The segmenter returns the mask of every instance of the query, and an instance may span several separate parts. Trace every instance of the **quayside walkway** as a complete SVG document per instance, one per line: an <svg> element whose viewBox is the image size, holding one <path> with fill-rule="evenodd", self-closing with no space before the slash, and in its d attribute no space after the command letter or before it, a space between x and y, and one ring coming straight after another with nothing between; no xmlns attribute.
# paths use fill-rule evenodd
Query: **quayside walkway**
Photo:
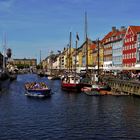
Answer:
<svg viewBox="0 0 140 140"><path fill-rule="evenodd" d="M136 95L140 96L140 81L128 80L121 80L117 78L109 78L105 77L107 78L104 77L102 80L107 83L108 83L112 90L112 91L125 93L126 94L132 95Z"/></svg>

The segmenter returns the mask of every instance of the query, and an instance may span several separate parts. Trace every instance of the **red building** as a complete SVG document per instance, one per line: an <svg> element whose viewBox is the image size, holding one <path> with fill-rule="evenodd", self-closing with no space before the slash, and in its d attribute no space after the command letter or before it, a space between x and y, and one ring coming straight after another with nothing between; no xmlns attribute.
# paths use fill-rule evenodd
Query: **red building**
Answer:
<svg viewBox="0 0 140 140"><path fill-rule="evenodd" d="M124 39L123 52L123 66L126 67L135 67L135 66L137 62L137 43L138 39L137 41L138 36L137 38L139 31L140 33L140 26L129 26L127 29Z"/></svg>

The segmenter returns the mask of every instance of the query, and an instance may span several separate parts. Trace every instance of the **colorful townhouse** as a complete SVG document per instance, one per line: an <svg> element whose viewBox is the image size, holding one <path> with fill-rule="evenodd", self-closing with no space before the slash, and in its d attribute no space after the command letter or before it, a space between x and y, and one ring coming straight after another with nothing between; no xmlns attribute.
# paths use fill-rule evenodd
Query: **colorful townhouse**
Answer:
<svg viewBox="0 0 140 140"><path fill-rule="evenodd" d="M140 32L138 32L137 35L137 61L135 67L139 67L140 69Z"/></svg>
<svg viewBox="0 0 140 140"><path fill-rule="evenodd" d="M116 27L112 27L112 31L110 32L103 38L102 43L104 47L104 61L103 66L105 70L117 70L122 69L123 64L123 60L122 55L123 57L123 53L122 49L123 51L124 38L126 31L126 29L123 25L120 29L116 29Z"/></svg>
<svg viewBox="0 0 140 140"><path fill-rule="evenodd" d="M94 44L90 45L90 51L89 49L90 57L90 65L91 67L95 67L96 65L96 61L97 51L95 50L96 48L96 43L92 43Z"/></svg>
<svg viewBox="0 0 140 140"><path fill-rule="evenodd" d="M103 62L104 58L103 55L104 57L103 53L104 55L104 48L101 42L100 40L98 46L99 44L99 49L97 45L96 49L97 53L96 66L98 65L98 48L99 50L99 66L101 70L103 68L103 64L104 60Z"/></svg>
<svg viewBox="0 0 140 140"><path fill-rule="evenodd" d="M76 58L77 60L76 67L78 71L83 70L87 69L86 68L86 63L88 62L88 69L96 69L98 64L98 52L97 41L92 41L89 39L88 38L88 42L86 45L86 41L78 48L77 48L76 52L77 56ZM101 68L103 65L103 47L100 41L99 42L99 64ZM74 51L72 56L73 59L72 63L73 61L73 68L75 68L75 51ZM87 44L88 46L88 50L86 50ZM88 53L88 57L86 56ZM87 62L86 60L87 58L88 60Z"/></svg>
<svg viewBox="0 0 140 140"><path fill-rule="evenodd" d="M102 40L102 44L104 49L104 55L103 53L104 57L104 61L103 66L104 70L108 70L112 68L112 43L114 39L114 37L117 31L116 27L112 27L112 31L107 34Z"/></svg>
<svg viewBox="0 0 140 140"><path fill-rule="evenodd" d="M92 65L94 68L95 69L99 68L98 67L98 60L99 62L99 66L101 70L103 66L103 47L100 41L99 40L99 44L97 41L93 41L93 44L91 46L92 50L91 51L92 61L91 59ZM98 55L99 56L99 60L98 57ZM99 52L99 55L98 54Z"/></svg>
<svg viewBox="0 0 140 140"><path fill-rule="evenodd" d="M77 48L77 66L78 68L82 67L82 47L78 47L80 48Z"/></svg>
<svg viewBox="0 0 140 140"><path fill-rule="evenodd" d="M67 64L69 63L68 60L69 55L68 57L69 53L68 55L69 49L68 48L64 48L60 55L59 56L59 61L58 59L59 63L59 69L61 70L68 69L68 67L71 67Z"/></svg>
<svg viewBox="0 0 140 140"><path fill-rule="evenodd" d="M117 70L121 70L123 65L122 64L122 58L123 60L122 56L123 52L122 49L123 51L124 37L126 32L126 28L123 26L118 30L117 31L115 35L114 33L112 44L112 69Z"/></svg>
<svg viewBox="0 0 140 140"><path fill-rule="evenodd" d="M73 48L71 48L67 47L69 48L64 48L63 53L62 51L60 60L61 66L61 68L67 70L72 70L73 68L73 53L75 49Z"/></svg>
<svg viewBox="0 0 140 140"><path fill-rule="evenodd" d="M88 66L92 66L92 62L91 59L92 58L91 54L92 56L91 51L92 48L90 46L94 43L89 39L86 41L81 45L82 49L82 67L86 68L87 64Z"/></svg>
<svg viewBox="0 0 140 140"><path fill-rule="evenodd" d="M129 67L129 68L133 69L138 65L140 61L139 56L140 52L139 54L140 50L139 49L140 45L139 47L140 37L140 26L129 26L127 29L124 39L123 54L123 66L127 68Z"/></svg>

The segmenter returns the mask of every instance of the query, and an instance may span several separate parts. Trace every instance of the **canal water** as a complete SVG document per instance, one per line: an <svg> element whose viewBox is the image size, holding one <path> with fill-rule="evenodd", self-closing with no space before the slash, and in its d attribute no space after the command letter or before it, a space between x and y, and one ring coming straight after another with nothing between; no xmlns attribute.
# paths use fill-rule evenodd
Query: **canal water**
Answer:
<svg viewBox="0 0 140 140"><path fill-rule="evenodd" d="M26 74L28 75L18 75L17 81L10 82L6 81L3 89L0 95L0 140L64 140L88 140L101 139L99 140L120 139L126 140L131 139L140 139L140 98L136 97L117 97L108 95L106 96L88 96L83 93L68 93L61 90L60 84L59 80L54 81L50 81L46 78L40 78L35 75ZM29 98L24 95L24 83L30 81L42 81L47 82L49 87L52 88L53 93L51 98L43 99L37 99Z"/></svg>

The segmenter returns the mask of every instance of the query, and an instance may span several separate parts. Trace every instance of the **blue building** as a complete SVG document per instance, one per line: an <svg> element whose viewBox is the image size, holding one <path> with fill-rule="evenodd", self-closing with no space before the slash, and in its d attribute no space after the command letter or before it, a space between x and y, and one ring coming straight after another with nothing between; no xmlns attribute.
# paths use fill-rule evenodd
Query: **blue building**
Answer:
<svg viewBox="0 0 140 140"><path fill-rule="evenodd" d="M126 30L125 27L121 27L121 29L120 30L116 30L118 31L113 35L112 50L112 66L117 69L117 68L121 68L123 65L122 66L123 54L123 49L122 51L123 47L123 43L124 45L123 39L125 35Z"/></svg>

